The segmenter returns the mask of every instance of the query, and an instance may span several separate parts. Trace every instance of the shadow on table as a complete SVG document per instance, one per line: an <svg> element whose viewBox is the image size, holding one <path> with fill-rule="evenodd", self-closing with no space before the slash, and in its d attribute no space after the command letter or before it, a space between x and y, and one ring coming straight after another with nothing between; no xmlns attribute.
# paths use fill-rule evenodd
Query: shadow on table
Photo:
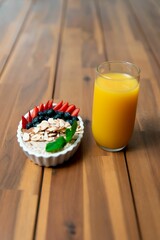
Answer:
<svg viewBox="0 0 160 240"><path fill-rule="evenodd" d="M144 121L142 118L142 123L141 127L137 127L135 128L131 139L129 144L126 149L128 151L132 151L136 149L139 150L144 148L149 150L154 149L160 149L160 119L156 118L152 119L145 119Z"/></svg>

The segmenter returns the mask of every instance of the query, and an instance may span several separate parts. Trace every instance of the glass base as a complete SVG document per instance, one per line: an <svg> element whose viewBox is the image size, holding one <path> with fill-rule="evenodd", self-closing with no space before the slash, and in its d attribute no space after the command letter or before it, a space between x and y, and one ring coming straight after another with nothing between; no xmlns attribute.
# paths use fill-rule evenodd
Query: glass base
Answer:
<svg viewBox="0 0 160 240"><path fill-rule="evenodd" d="M102 149L106 151L113 152L118 152L124 149L126 146L124 146L120 148L112 149L106 147L100 146L98 143L98 146Z"/></svg>

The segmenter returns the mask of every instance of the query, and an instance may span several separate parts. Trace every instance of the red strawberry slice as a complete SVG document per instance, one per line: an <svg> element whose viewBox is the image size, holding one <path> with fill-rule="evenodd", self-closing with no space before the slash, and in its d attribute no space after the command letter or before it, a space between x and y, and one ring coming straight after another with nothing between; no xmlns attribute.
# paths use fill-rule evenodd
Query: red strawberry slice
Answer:
<svg viewBox="0 0 160 240"><path fill-rule="evenodd" d="M22 117L22 128L25 129L26 129L26 126L28 122L26 118L23 116Z"/></svg>
<svg viewBox="0 0 160 240"><path fill-rule="evenodd" d="M63 101L60 101L60 102L56 104L57 105L52 108L56 111L59 110L62 106L63 105Z"/></svg>
<svg viewBox="0 0 160 240"><path fill-rule="evenodd" d="M59 110L58 108L58 111L63 112L65 112L67 109L69 104L68 103L67 101L66 104L65 102Z"/></svg>
<svg viewBox="0 0 160 240"><path fill-rule="evenodd" d="M48 110L49 99L46 104L44 106L44 110Z"/></svg>
<svg viewBox="0 0 160 240"><path fill-rule="evenodd" d="M39 106L39 111L42 112L44 111L44 105L41 103Z"/></svg>
<svg viewBox="0 0 160 240"><path fill-rule="evenodd" d="M27 119L28 123L32 122L32 117L30 112L29 110Z"/></svg>
<svg viewBox="0 0 160 240"><path fill-rule="evenodd" d="M51 109L53 104L53 100L49 100L48 103L48 109Z"/></svg>
<svg viewBox="0 0 160 240"><path fill-rule="evenodd" d="M78 116L78 114L80 110L81 109L77 108L71 113L71 116Z"/></svg>
<svg viewBox="0 0 160 240"><path fill-rule="evenodd" d="M75 105L71 104L73 105L68 105L70 106L66 109L66 113L67 112L71 114L75 109L76 108Z"/></svg>
<svg viewBox="0 0 160 240"><path fill-rule="evenodd" d="M33 109L32 115L32 119L36 117L38 114L39 110L37 106Z"/></svg>

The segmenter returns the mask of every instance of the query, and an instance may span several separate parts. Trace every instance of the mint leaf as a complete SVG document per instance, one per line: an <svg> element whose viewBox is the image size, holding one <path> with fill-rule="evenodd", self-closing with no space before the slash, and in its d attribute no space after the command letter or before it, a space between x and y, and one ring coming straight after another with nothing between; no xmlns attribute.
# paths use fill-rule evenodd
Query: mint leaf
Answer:
<svg viewBox="0 0 160 240"><path fill-rule="evenodd" d="M55 152L61 150L66 144L67 143L64 137L62 136L61 136L54 141L55 142L50 142L46 144L46 151L49 152Z"/></svg>
<svg viewBox="0 0 160 240"><path fill-rule="evenodd" d="M66 129L66 140L67 142L71 141L72 138L76 131L77 127L77 122L78 121L74 120L72 125L71 128L72 129Z"/></svg>

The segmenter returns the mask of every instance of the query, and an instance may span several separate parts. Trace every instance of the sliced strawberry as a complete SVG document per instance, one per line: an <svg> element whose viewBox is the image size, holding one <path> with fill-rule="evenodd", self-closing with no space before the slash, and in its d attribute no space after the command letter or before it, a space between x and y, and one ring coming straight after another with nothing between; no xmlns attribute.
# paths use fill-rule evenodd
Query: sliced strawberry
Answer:
<svg viewBox="0 0 160 240"><path fill-rule="evenodd" d="M26 129L26 126L28 122L26 118L23 116L22 117L22 128L25 129Z"/></svg>
<svg viewBox="0 0 160 240"><path fill-rule="evenodd" d="M59 110L58 108L58 111L63 112L65 112L67 109L69 104L68 103L67 101L66 104L65 102Z"/></svg>
<svg viewBox="0 0 160 240"><path fill-rule="evenodd" d="M51 109L53 104L53 100L49 100L48 103L48 109Z"/></svg>
<svg viewBox="0 0 160 240"><path fill-rule="evenodd" d="M37 106L33 109L32 115L32 119L36 117L38 114L39 110Z"/></svg>
<svg viewBox="0 0 160 240"><path fill-rule="evenodd" d="M59 101L61 102L57 103L55 107L52 108L56 111L59 110L62 106L63 105L63 101Z"/></svg>
<svg viewBox="0 0 160 240"><path fill-rule="evenodd" d="M44 111L44 105L41 103L39 107L39 111L42 112Z"/></svg>
<svg viewBox="0 0 160 240"><path fill-rule="evenodd" d="M81 109L77 108L71 113L71 116L78 116L78 114L80 110Z"/></svg>
<svg viewBox="0 0 160 240"><path fill-rule="evenodd" d="M48 110L49 99L46 104L44 106L44 110Z"/></svg>
<svg viewBox="0 0 160 240"><path fill-rule="evenodd" d="M28 123L32 122L32 117L30 112L29 110L27 119Z"/></svg>
<svg viewBox="0 0 160 240"><path fill-rule="evenodd" d="M66 110L66 112L69 112L71 114L75 109L76 108L75 105L71 104L73 105L69 105L69 106Z"/></svg>

